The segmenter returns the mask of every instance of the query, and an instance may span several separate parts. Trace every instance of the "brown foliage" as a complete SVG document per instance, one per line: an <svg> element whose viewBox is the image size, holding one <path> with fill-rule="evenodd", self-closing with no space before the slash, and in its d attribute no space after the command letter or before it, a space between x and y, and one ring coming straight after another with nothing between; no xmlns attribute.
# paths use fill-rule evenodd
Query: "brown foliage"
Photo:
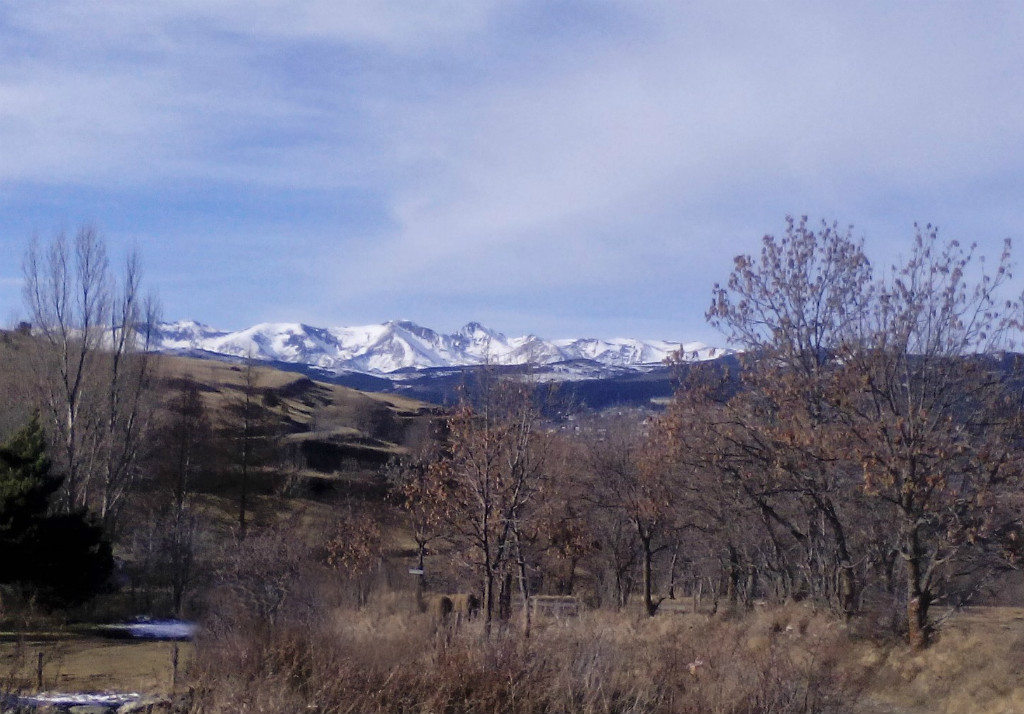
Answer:
<svg viewBox="0 0 1024 714"><path fill-rule="evenodd" d="M678 398L669 421L679 444L677 459L721 484L717 491L759 515L760 542L749 543L760 553L737 557L731 510L707 510L711 526L727 544L730 562L760 559L781 594L814 598L852 616L872 590L885 589L891 602L904 604L911 642L927 646L933 626L928 608L943 597L959 603L985 582L1021 521L1013 494L1020 399L1018 380L1007 378L1001 357L1018 305L999 301L998 294L1009 276L1007 248L993 274L984 273L972 251L954 242L940 243L932 226L919 230L910 257L876 281L861 245L834 225L812 231L805 220L790 220L784 238L765 237L760 257L738 256L727 287L716 286L708 318L746 352L740 381L690 390Z"/></svg>
<svg viewBox="0 0 1024 714"><path fill-rule="evenodd" d="M542 495L546 479L546 436L538 430L539 411L533 401L532 385L498 379L497 375L484 373L476 401L464 399L449 418L446 453L428 469L426 492L440 530L458 553L476 570L483 585L482 609L487 633L495 613L498 579L504 575L508 584L514 569L525 601L529 593L530 544L538 537L535 508Z"/></svg>

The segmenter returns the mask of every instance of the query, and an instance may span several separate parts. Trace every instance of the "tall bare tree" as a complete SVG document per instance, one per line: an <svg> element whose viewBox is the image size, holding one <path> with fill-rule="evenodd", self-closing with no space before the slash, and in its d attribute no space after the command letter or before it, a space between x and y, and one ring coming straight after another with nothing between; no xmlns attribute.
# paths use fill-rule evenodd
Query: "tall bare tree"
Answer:
<svg viewBox="0 0 1024 714"><path fill-rule="evenodd" d="M209 471L212 463L213 431L197 386L194 382L188 381L183 383L168 404L166 421L162 426L161 448L165 449L167 457L158 463L162 484L160 496L165 500L159 511L163 527L162 559L165 572L170 583L173 609L178 616L182 615L186 596L196 577L198 515L194 500L195 489L202 474Z"/></svg>
<svg viewBox="0 0 1024 714"><path fill-rule="evenodd" d="M24 258L25 300L39 349L35 364L42 411L46 416L51 435L56 443L59 464L66 476L61 495L61 507L66 511L87 507L92 509L112 528L125 497L135 480L149 415L145 398L153 366L148 346L157 317L156 302L141 295L141 268L137 253L129 254L120 278L111 270L104 241L95 229L84 225L71 240L62 232L46 245L34 238Z"/></svg>
<svg viewBox="0 0 1024 714"><path fill-rule="evenodd" d="M251 497L254 476L270 462L278 427L276 415L267 406L264 398L266 393L260 384L260 375L254 360L250 355L240 367L240 383L226 401L219 430L226 441L226 454L229 460L229 467L238 478L238 540L245 540L250 523Z"/></svg>
<svg viewBox="0 0 1024 714"><path fill-rule="evenodd" d="M796 570L793 563L794 535L793 513L779 511L783 506L774 492L767 490L760 460L752 453L747 424L757 422L758 416L743 413L735 398L724 402L715 387L720 378L697 374L679 391L670 408L657 424L662 438L676 445L668 454L674 468L672 503L679 530L677 543L682 545L696 577L709 578L717 608L718 594L724 594L730 609L737 609L741 599L747 604L757 595L757 583L768 581L779 598L789 597L795 592ZM751 554L760 554L761 563L752 562Z"/></svg>
<svg viewBox="0 0 1024 714"><path fill-rule="evenodd" d="M140 297L141 266L137 253L131 253L125 263L120 290L113 297L108 307L108 325L109 347L105 352L103 361L106 375L101 377L105 395L102 478L99 512L102 519L110 528L115 523L129 493L136 481L145 435L150 430L153 408L147 400L154 369L154 360L151 354L158 313L154 299Z"/></svg>

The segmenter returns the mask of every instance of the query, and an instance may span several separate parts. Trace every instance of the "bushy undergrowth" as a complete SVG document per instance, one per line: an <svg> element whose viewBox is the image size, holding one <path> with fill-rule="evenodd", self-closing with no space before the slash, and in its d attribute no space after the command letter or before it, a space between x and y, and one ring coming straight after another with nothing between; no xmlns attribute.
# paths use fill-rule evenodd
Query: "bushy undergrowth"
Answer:
<svg viewBox="0 0 1024 714"><path fill-rule="evenodd" d="M446 712L822 712L839 710L854 697L859 673L838 667L846 636L832 620L795 608L731 619L669 614L652 619L624 613L592 612L574 620L538 622L531 638L525 638L512 626L483 639L480 622L463 623L459 628L435 624L428 616L406 610L396 597L368 609L335 611L314 621L280 622L273 628L237 620L234 628L216 628L199 643L194 673L199 711Z"/></svg>

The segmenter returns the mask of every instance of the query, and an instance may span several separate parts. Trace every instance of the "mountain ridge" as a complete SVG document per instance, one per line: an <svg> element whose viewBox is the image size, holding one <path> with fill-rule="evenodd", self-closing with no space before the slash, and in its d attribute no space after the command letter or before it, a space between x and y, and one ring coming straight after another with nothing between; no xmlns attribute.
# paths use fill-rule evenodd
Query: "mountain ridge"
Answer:
<svg viewBox="0 0 1024 714"><path fill-rule="evenodd" d="M261 323L238 331L225 331L191 320L158 324L154 344L157 351L180 354L196 352L225 357L308 365L334 374L355 373L391 378L426 369L468 367L486 365L578 365L554 371L563 378L599 378L604 372L640 371L665 364L672 355L680 355L683 361L702 361L721 357L732 351L696 342L685 343L659 340L578 338L546 340L534 335L511 337L472 321L453 333L441 333L407 320L394 320L382 324L347 327L320 327L299 323Z"/></svg>

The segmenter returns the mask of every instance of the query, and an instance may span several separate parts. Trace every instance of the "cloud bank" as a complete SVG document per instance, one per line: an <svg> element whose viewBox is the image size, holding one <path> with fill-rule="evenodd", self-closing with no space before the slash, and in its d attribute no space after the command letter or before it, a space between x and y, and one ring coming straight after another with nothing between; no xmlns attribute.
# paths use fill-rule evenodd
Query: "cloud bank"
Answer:
<svg viewBox="0 0 1024 714"><path fill-rule="evenodd" d="M194 318L229 328L275 319L349 325L404 317L446 330L475 318L510 333L716 340L702 319L712 283L726 277L735 253L755 251L761 234L782 230L787 212L854 224L876 262L886 264L909 246L914 221L938 223L946 236L978 241L989 255L1022 226L1024 80L1024 12L1018 4L922 5L787 3L344 3L311 2L292 7L268 2L20 3L0 19L0 238L5 254L19 256L29 235L94 221L114 244L138 243L170 316ZM0 273L0 300L16 302L17 259Z"/></svg>

